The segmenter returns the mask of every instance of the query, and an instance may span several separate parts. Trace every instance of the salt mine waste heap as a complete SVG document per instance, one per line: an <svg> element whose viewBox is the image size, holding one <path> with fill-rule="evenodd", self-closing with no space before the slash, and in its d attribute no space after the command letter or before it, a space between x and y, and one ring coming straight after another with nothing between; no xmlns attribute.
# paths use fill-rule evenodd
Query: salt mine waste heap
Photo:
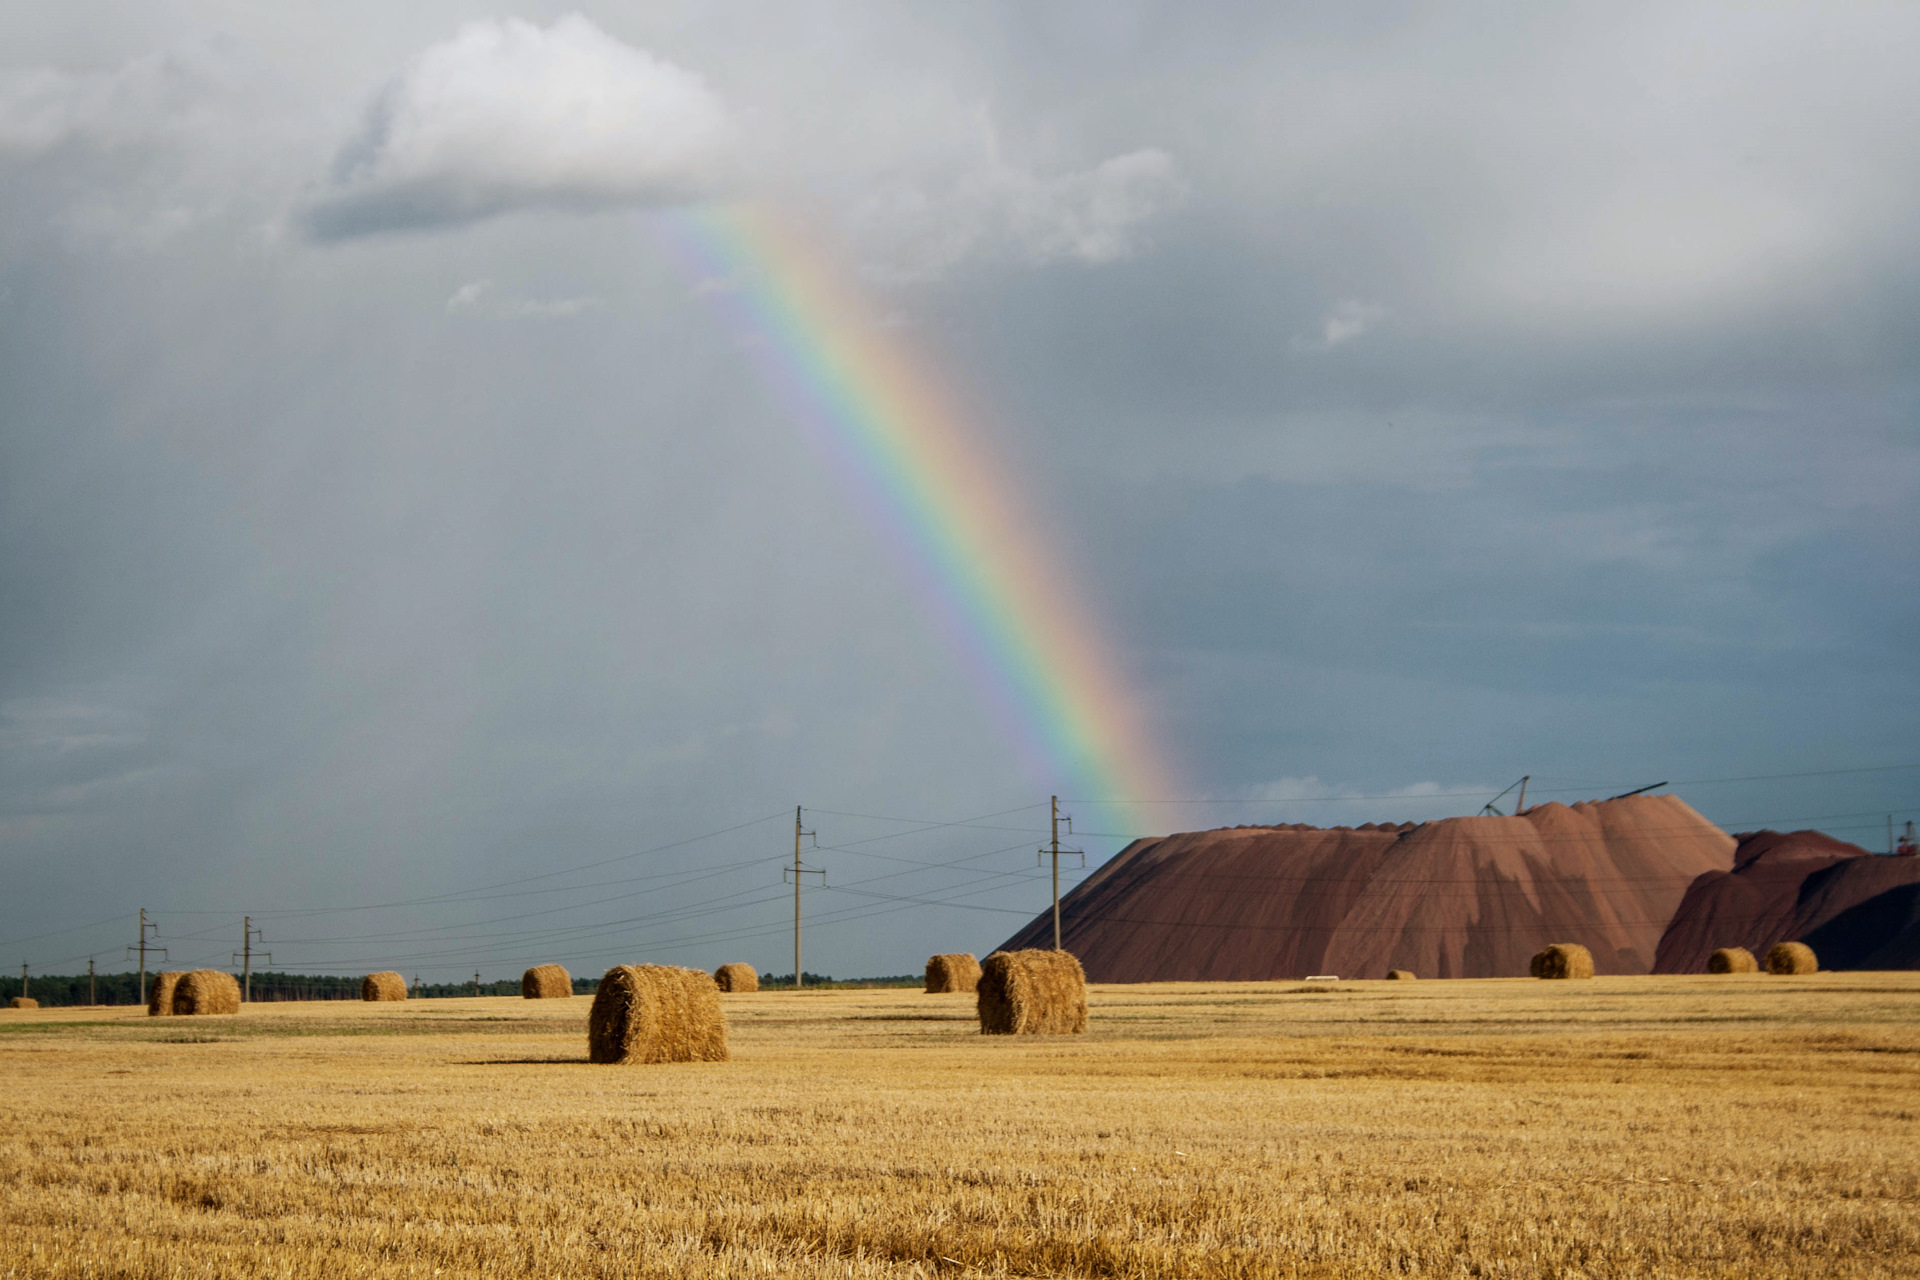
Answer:
<svg viewBox="0 0 1920 1280"><path fill-rule="evenodd" d="M1576 942L1589 948L1598 974L1649 973L1664 927L1696 877L1733 868L1735 841L1674 795L1639 795L1604 801L1541 804L1516 815L1453 818L1421 824L1368 824L1356 828L1291 825L1234 828L1136 840L1062 899L1063 947L1081 959L1089 981L1270 980L1325 973L1377 976L1398 968L1433 978L1526 976L1532 956L1551 943ZM1051 945L1050 912L1001 945L1007 951Z"/></svg>

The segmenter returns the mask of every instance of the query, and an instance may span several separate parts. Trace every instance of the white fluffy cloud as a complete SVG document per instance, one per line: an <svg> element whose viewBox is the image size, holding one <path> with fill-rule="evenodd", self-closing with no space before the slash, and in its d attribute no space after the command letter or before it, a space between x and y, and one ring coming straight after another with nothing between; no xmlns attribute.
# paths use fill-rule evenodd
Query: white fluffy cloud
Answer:
<svg viewBox="0 0 1920 1280"><path fill-rule="evenodd" d="M309 228L325 239L403 228L453 225L525 208L602 209L672 201L694 194L709 180L728 132L724 105L698 75L611 37L586 18L574 14L545 29L520 20L475 22L414 58L378 95L361 133L339 155L330 187L308 207Z"/></svg>

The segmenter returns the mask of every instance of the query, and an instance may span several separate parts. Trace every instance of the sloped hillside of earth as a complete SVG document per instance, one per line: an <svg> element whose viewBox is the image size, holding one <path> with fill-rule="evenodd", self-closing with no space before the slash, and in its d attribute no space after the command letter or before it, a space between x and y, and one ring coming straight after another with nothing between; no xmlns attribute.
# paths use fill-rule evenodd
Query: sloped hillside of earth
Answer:
<svg viewBox="0 0 1920 1280"><path fill-rule="evenodd" d="M1410 969L1422 977L1525 976L1531 955L1551 942L1579 942L1591 949L1599 973L1647 973L1663 930L1690 884L1703 873L1731 868L1735 842L1675 795L1642 796L1606 801L1541 805L1516 816L1456 818L1421 824L1318 828L1300 825L1232 828L1135 841L1062 899L1062 938L1095 982L1285 979L1325 973L1378 979L1392 968ZM1004 942L1003 949L1052 945L1050 911Z"/></svg>
<svg viewBox="0 0 1920 1280"><path fill-rule="evenodd" d="M1799 940L1813 946L1823 968L1920 968L1920 938L1915 935L1912 886L1920 885L1920 858L1888 858L1810 830L1788 833L1763 831L1741 835L1731 871L1705 873L1689 888L1659 944L1654 972L1673 973L1702 972L1714 948L1740 945L1760 956L1778 941Z"/></svg>

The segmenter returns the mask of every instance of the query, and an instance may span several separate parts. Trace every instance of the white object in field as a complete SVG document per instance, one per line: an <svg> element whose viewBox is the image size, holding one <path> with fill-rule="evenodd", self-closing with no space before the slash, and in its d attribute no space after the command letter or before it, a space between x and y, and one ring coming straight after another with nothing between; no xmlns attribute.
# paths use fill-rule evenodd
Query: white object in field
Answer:
<svg viewBox="0 0 1920 1280"><path fill-rule="evenodd" d="M1301 980L1309 982L1336 982L1340 980L1338 975L1309 975Z"/></svg>

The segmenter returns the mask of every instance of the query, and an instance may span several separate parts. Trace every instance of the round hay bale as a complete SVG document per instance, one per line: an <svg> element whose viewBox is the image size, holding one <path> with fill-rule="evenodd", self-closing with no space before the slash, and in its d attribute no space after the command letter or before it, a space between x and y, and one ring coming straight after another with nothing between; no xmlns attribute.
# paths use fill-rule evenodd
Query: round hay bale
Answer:
<svg viewBox="0 0 1920 1280"><path fill-rule="evenodd" d="M173 1001L175 989L180 979L185 975L185 971L165 971L155 975L149 990L148 1007L148 1016L170 1016L173 1012Z"/></svg>
<svg viewBox="0 0 1920 1280"><path fill-rule="evenodd" d="M949 953L932 955L927 962L925 973L925 992L930 993L976 993L982 970L981 964L972 953Z"/></svg>
<svg viewBox="0 0 1920 1280"><path fill-rule="evenodd" d="M1544 979L1586 979L1594 977L1594 967L1590 951L1581 944L1564 943L1550 945L1533 957L1530 968L1533 977Z"/></svg>
<svg viewBox="0 0 1920 1280"><path fill-rule="evenodd" d="M741 962L722 964L715 972L713 976L718 990L729 993L744 993L757 992L759 988L758 973L752 965Z"/></svg>
<svg viewBox="0 0 1920 1280"><path fill-rule="evenodd" d="M1743 947L1718 948L1710 955L1706 971L1711 974L1742 974L1758 972L1759 964L1754 955Z"/></svg>
<svg viewBox="0 0 1920 1280"><path fill-rule="evenodd" d="M589 1059L595 1063L655 1063L729 1060L726 1025L715 980L704 971L664 966L644 965L612 967L602 978L589 1015Z"/></svg>
<svg viewBox="0 0 1920 1280"><path fill-rule="evenodd" d="M1776 944L1768 952L1766 958L1766 969L1769 974L1784 975L1811 974L1818 971L1817 957L1811 948L1802 942L1790 941Z"/></svg>
<svg viewBox="0 0 1920 1280"><path fill-rule="evenodd" d="M224 1015L237 1014L241 1003L240 984L233 975L220 970L202 969L181 974L173 990L172 1011L174 1016Z"/></svg>
<svg viewBox="0 0 1920 1280"><path fill-rule="evenodd" d="M523 998L530 999L569 998L574 994L571 976L563 966L549 963L530 968L522 975L521 990Z"/></svg>
<svg viewBox="0 0 1920 1280"><path fill-rule="evenodd" d="M1088 1021L1084 971L1078 959L1068 952L1036 949L1013 952L995 952L984 961L977 988L978 1013L982 1034L1041 1034L1084 1033Z"/></svg>
<svg viewBox="0 0 1920 1280"><path fill-rule="evenodd" d="M361 999L370 1002L386 1002L405 1001L408 997L408 989L405 979L399 972L383 971L364 976L361 986Z"/></svg>
<svg viewBox="0 0 1920 1280"><path fill-rule="evenodd" d="M9 999L9 1008L28 1010L40 1008L38 1000L27 996L14 996Z"/></svg>
<svg viewBox="0 0 1920 1280"><path fill-rule="evenodd" d="M1391 969L1385 977L1389 980L1400 980L1404 981L1415 980L1417 975L1413 971L1402 969Z"/></svg>

